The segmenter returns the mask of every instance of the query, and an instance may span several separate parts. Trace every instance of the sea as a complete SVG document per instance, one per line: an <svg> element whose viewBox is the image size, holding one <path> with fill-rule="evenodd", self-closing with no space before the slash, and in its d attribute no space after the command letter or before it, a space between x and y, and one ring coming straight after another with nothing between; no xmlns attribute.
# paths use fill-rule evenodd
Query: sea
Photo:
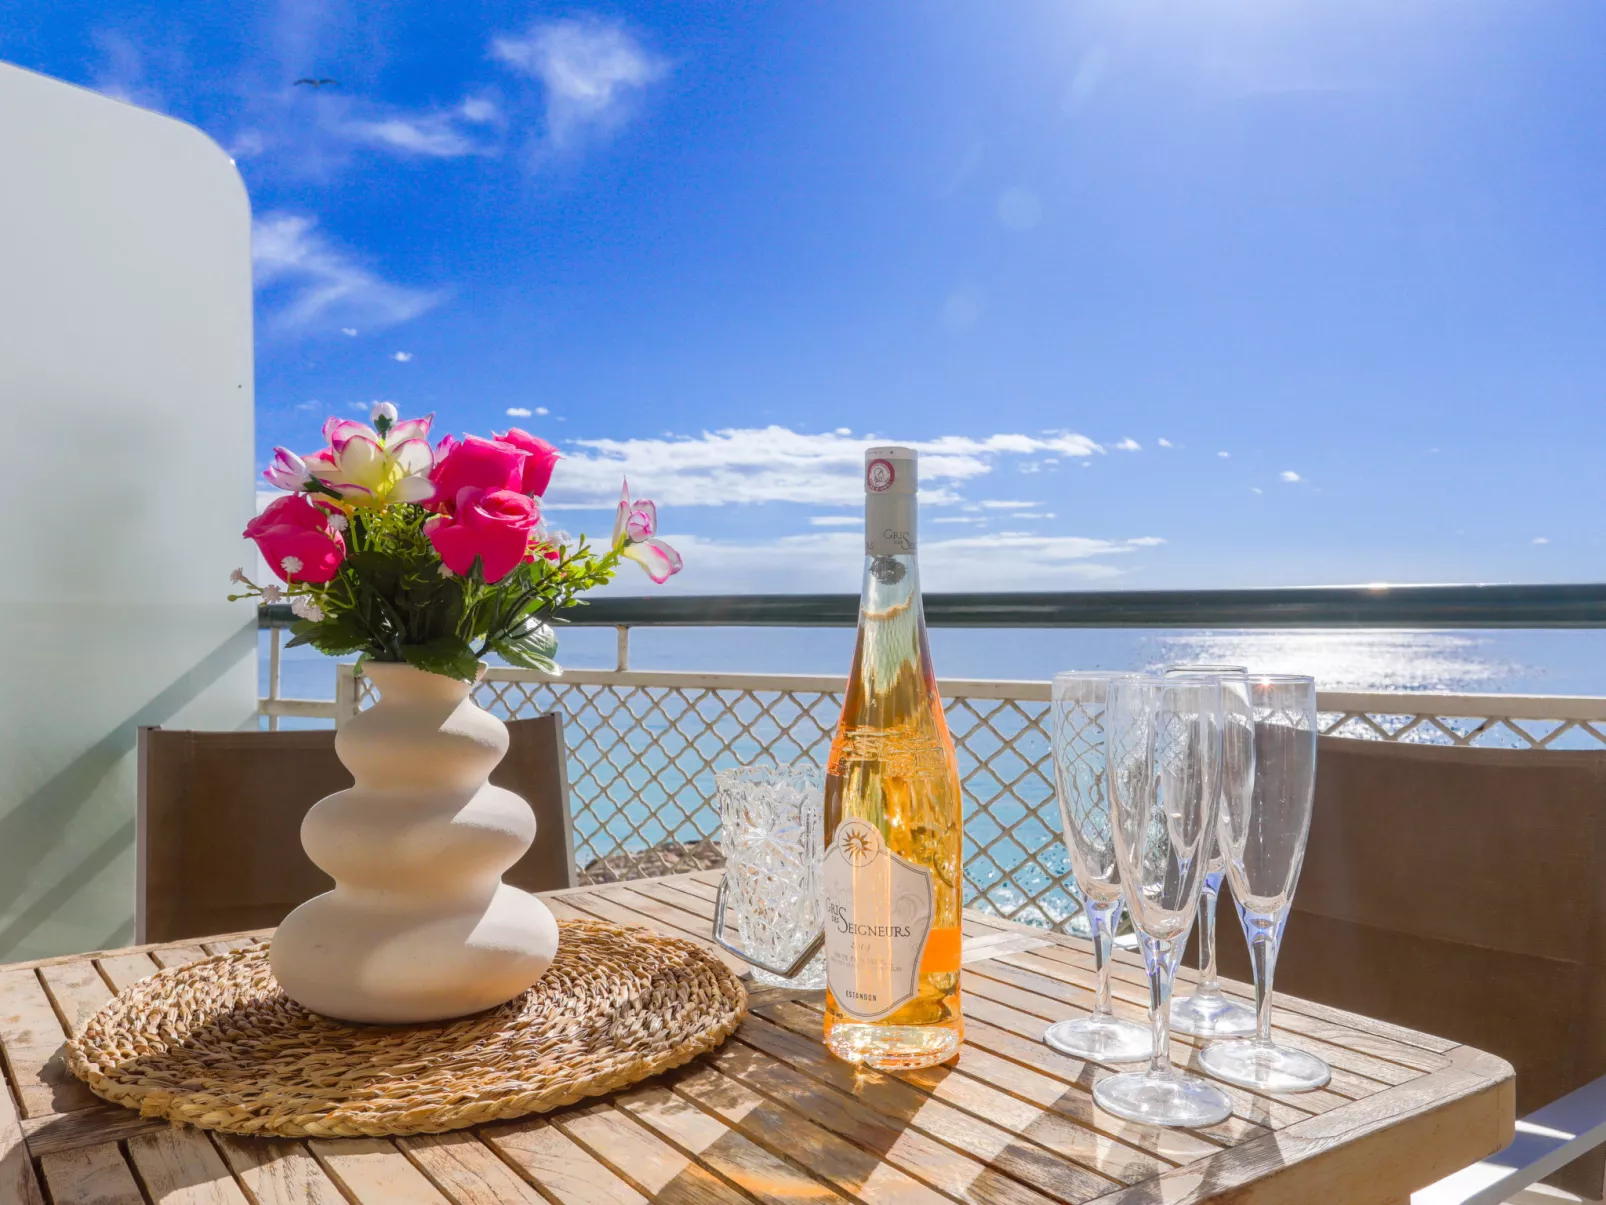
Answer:
<svg viewBox="0 0 1606 1205"><path fill-rule="evenodd" d="M1606 630L1425 630L1349 629L1296 630L1032 629L987 630L931 629L932 656L940 678L1045 680L1061 669L1142 669L1182 662L1243 664L1256 671L1311 674L1323 690L1606 695ZM641 628L630 634L630 664L632 669L768 673L847 674L855 633L846 628ZM334 661L303 647L283 654L281 694L286 697L333 699ZM616 664L616 634L612 628L560 627L559 663L576 668L610 669ZM262 686L266 694L269 634L261 633Z"/></svg>

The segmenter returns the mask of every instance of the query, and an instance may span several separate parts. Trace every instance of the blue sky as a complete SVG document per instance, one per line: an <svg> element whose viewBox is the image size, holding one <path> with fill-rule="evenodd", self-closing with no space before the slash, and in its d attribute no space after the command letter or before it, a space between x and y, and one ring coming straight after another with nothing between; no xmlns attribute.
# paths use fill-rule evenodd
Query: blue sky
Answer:
<svg viewBox="0 0 1606 1205"><path fill-rule="evenodd" d="M384 398L456 432L525 425L568 453L548 498L556 525L605 530L621 472L652 498L688 566L674 588L699 591L857 588L860 453L870 435L924 448L923 553L928 589L1599 579L1602 405L1606 398L1606 5L1540 1L1301 4L1271 0L821 4L207 3L61 0L0 14L0 57L197 123L235 156L254 203L258 281L258 462L279 442L308 452L326 412L353 414Z"/></svg>

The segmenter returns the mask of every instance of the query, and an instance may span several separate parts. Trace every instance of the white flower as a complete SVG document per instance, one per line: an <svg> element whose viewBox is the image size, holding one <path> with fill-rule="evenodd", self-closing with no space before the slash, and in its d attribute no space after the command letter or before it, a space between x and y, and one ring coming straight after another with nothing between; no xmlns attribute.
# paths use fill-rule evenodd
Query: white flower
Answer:
<svg viewBox="0 0 1606 1205"><path fill-rule="evenodd" d="M293 556L286 556L281 561L280 565L286 575L292 575L301 571L303 567L303 563L300 558Z"/></svg>
<svg viewBox="0 0 1606 1205"><path fill-rule="evenodd" d="M282 588L276 585L269 584L261 588L261 597L265 603L277 603L283 600L284 594Z"/></svg>
<svg viewBox="0 0 1606 1205"><path fill-rule="evenodd" d="M373 405L369 420L377 425L382 418L394 426L398 418L398 411L396 406L388 401L378 401Z"/></svg>
<svg viewBox="0 0 1606 1205"><path fill-rule="evenodd" d="M314 622L320 621L325 617L323 611L313 599L304 595L299 595L292 598L290 604L292 613L300 618Z"/></svg>
<svg viewBox="0 0 1606 1205"><path fill-rule="evenodd" d="M328 516L328 526L337 531L345 531L349 526L349 522L344 514L335 513Z"/></svg>
<svg viewBox="0 0 1606 1205"><path fill-rule="evenodd" d="M243 568L237 568L230 573L229 579L231 582L239 584L249 584L244 572Z"/></svg>

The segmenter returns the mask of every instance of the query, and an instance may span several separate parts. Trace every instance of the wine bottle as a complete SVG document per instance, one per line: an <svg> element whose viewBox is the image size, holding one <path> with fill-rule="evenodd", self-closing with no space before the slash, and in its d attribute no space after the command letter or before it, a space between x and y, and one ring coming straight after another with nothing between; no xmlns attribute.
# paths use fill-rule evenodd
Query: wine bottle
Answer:
<svg viewBox="0 0 1606 1205"><path fill-rule="evenodd" d="M933 672L923 615L916 557L916 453L908 448L878 447L866 452L866 559L856 648L841 717L831 746L825 792L826 851L823 867L827 992L824 1031L827 1048L839 1058L883 1069L914 1068L941 1063L956 1054L963 1036L959 990L962 850L962 814L957 764Z"/></svg>

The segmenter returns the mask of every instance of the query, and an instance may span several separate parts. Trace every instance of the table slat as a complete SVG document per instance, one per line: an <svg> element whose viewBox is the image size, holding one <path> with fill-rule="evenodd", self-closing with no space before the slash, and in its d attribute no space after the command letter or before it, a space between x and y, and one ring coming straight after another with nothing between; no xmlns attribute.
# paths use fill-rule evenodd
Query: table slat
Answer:
<svg viewBox="0 0 1606 1205"><path fill-rule="evenodd" d="M39 1163L55 1205L144 1205L144 1198L123 1154L114 1141L71 1151L45 1155ZM0 1200L10 1202L13 1198L0 1196Z"/></svg>
<svg viewBox="0 0 1606 1205"><path fill-rule="evenodd" d="M397 1144L429 1178L458 1205L500 1205L517 1202L521 1205L547 1205L542 1197L471 1132L438 1135L422 1135L397 1139Z"/></svg>
<svg viewBox="0 0 1606 1205"><path fill-rule="evenodd" d="M604 1104L560 1115L555 1121L564 1132L654 1202L696 1202L700 1205L749 1205L753 1199L723 1181L617 1109Z"/></svg>
<svg viewBox="0 0 1606 1205"><path fill-rule="evenodd" d="M353 1201L369 1205L442 1205L450 1200L389 1140L375 1138L352 1138L308 1141L308 1148L323 1168Z"/></svg>
<svg viewBox="0 0 1606 1205"><path fill-rule="evenodd" d="M133 953L125 955L103 956L95 961L102 975L111 985L114 991L120 992L134 983L156 973L161 965L148 953Z"/></svg>
<svg viewBox="0 0 1606 1205"><path fill-rule="evenodd" d="M0 1041L24 1117L34 1117L86 1108L96 1103L94 1095L67 1070L63 1056L65 1031L35 970L0 971Z"/></svg>
<svg viewBox="0 0 1606 1205"><path fill-rule="evenodd" d="M209 956L199 945L164 946L150 951L150 955L164 968L186 965Z"/></svg>
<svg viewBox="0 0 1606 1205"><path fill-rule="evenodd" d="M969 1153L947 1146L930 1132L925 1115L885 1115L848 1093L832 1089L742 1040L730 1042L708 1057L722 1072L881 1157L934 1188L965 1200L970 1192L984 1190L994 1201L1019 1203L1086 1199L1088 1194L1053 1197L987 1164L987 1155L1006 1153L1009 1144L989 1140L984 1125L945 1125L939 1109L930 1121L942 1133L975 1142ZM1022 1169L1022 1160L1016 1159L1012 1170ZM748 1025L737 1032L740 1040Z"/></svg>
<svg viewBox="0 0 1606 1205"><path fill-rule="evenodd" d="M1131 1183L1153 1176L1182 1161L1214 1154L1220 1147L1186 1131L1169 1131L1173 1136L1165 1144L1175 1158L1102 1134L1092 1125L1094 1110L1089 1093L1066 1092L1063 1085L967 1045L955 1061L941 1067L899 1072L895 1077L940 1100L1022 1135L1070 1159L1122 1182ZM796 1003L760 1008L759 1015L807 1039L819 1040L821 1014ZM1144 1136L1157 1146L1161 1129L1152 1126ZM1063 1104L1068 1096L1075 1105Z"/></svg>
<svg viewBox="0 0 1606 1205"><path fill-rule="evenodd" d="M842 1202L846 1199L833 1188L730 1129L723 1122L665 1088L655 1087L627 1093L617 1099L616 1105L659 1136L695 1156L699 1161L758 1201L773 1205L786 1205L793 1202Z"/></svg>
<svg viewBox="0 0 1606 1205"><path fill-rule="evenodd" d="M245 1138L220 1133L211 1135L213 1142L231 1170L250 1195L254 1205L345 1205L345 1197L300 1141L277 1138Z"/></svg>
<svg viewBox="0 0 1606 1205"><path fill-rule="evenodd" d="M1335 1075L1334 1092L1353 1098L1374 1094L1380 1085L1393 1085L1414 1079L1424 1073L1343 1047L1291 1032L1281 1024L1277 1008L1273 1007L1273 1034L1278 1043L1313 1053L1331 1065ZM1044 1006L1050 1019L1066 1014L1057 1004L1070 1004L1077 1012L1089 1011L1095 997L1096 979L1092 972L1087 972L1085 981L1078 982L1082 973L1072 968L1059 975L1050 975L1018 965L1017 961L1030 955L1009 953L978 969L965 986L972 987L977 977L995 980L1045 999ZM1147 991L1140 1000L1125 988L1113 987L1112 1005L1118 1013L1146 1022L1148 1016ZM1175 1044L1201 1047L1202 1041L1179 1032L1172 1037Z"/></svg>
<svg viewBox="0 0 1606 1205"><path fill-rule="evenodd" d="M122 1106L101 1102L97 1097L91 1106L63 1113L54 1113L22 1121L22 1128L28 1149L34 1157L77 1149L109 1141L123 1140L141 1133L148 1133L165 1127L168 1123L160 1118L148 1118Z"/></svg>
<svg viewBox="0 0 1606 1205"><path fill-rule="evenodd" d="M111 999L114 993L91 960L79 963L61 964L40 969L39 974L49 995L53 1001L70 1034L77 1033L102 1005Z"/></svg>
<svg viewBox="0 0 1606 1205"><path fill-rule="evenodd" d="M229 1172L217 1150L203 1131L187 1127L170 1127L129 1139L127 1145L129 1156L154 1205L248 1205L248 1200Z"/></svg>
<svg viewBox="0 0 1606 1205"><path fill-rule="evenodd" d="M869 1205L951 1205L951 1200L876 1153L847 1141L810 1116L798 1114L724 1074L706 1067L674 1079L672 1089L767 1149L790 1158L793 1162L816 1171L840 1190Z"/></svg>
<svg viewBox="0 0 1606 1205"><path fill-rule="evenodd" d="M7 1085L0 1083L0 1201L8 1205L44 1205L44 1198L27 1149L16 1097Z"/></svg>
<svg viewBox="0 0 1606 1205"><path fill-rule="evenodd" d="M482 1139L529 1180L540 1184L545 1192L561 1205L648 1205L644 1197L560 1130L543 1119L527 1120L485 1127L479 1131Z"/></svg>
<svg viewBox="0 0 1606 1205"><path fill-rule="evenodd" d="M1019 1012L1035 1017L1039 1036L1049 1023L1074 1015L1085 1013L1086 1009L1054 998L986 974L992 967L987 965L965 979L963 988L967 1005L1003 1004ZM1318 1112L1342 1106L1351 1100L1374 1093L1381 1085L1368 1081L1348 1082L1342 1069L1333 1068L1333 1081L1327 1089L1289 1094L1255 1093L1290 1105L1304 1112ZM1193 1040L1186 1035L1172 1032L1172 1058L1191 1066L1197 1051ZM1112 999L1112 1008L1117 1015L1141 1024L1147 1024L1147 1009L1116 997Z"/></svg>
<svg viewBox="0 0 1606 1205"><path fill-rule="evenodd" d="M986 1112L967 1111L938 1096L924 1094L897 1076L860 1076L854 1069L828 1055L817 1037L812 1039L762 1019L752 1019L740 1031L743 1040L889 1118L906 1122L959 1150L964 1151L1060 1200L1081 1201L1120 1181L1117 1177L1091 1171L1085 1161L1096 1145L1091 1135L1077 1142L1064 1141L1064 1145L1077 1148L1077 1166L1049 1156L1035 1133L1032 1140L1023 1140L1019 1129L1011 1127L996 1099L977 1100L978 1091L964 1092L965 1079L938 1068L935 1079L956 1081L945 1096L957 1095ZM1140 1179L1161 1169L1151 1166Z"/></svg>

